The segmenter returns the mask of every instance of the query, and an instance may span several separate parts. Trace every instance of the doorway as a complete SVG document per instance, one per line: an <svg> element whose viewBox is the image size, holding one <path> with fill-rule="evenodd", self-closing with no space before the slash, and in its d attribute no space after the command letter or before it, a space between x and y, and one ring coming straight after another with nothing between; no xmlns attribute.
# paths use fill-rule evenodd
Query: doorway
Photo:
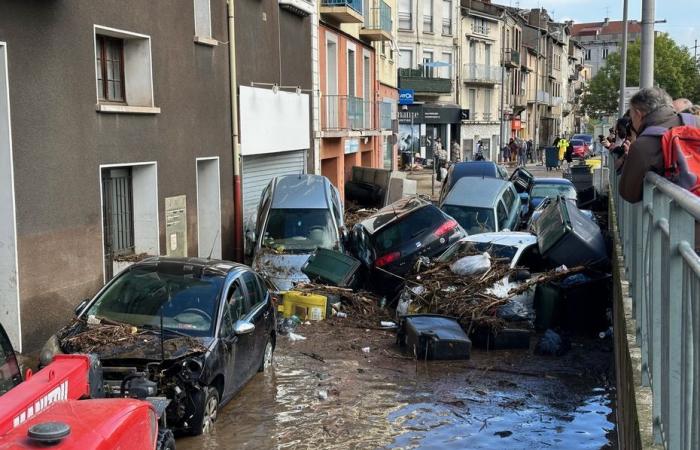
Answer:
<svg viewBox="0 0 700 450"><path fill-rule="evenodd" d="M198 257L207 258L221 259L222 255L221 240L221 222L219 157L199 158L196 161L197 207L198 251Z"/></svg>

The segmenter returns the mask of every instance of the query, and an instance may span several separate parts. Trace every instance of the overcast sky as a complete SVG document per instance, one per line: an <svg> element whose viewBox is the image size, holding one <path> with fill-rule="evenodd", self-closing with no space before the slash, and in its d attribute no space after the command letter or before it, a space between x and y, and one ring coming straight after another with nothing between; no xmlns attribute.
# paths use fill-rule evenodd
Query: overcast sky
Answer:
<svg viewBox="0 0 700 450"><path fill-rule="evenodd" d="M531 8L544 7L557 21L572 20L578 23L602 21L606 16L613 20L621 20L623 13L623 0L493 0L493 2L523 8ZM656 20L667 19L667 24L656 24L656 29L670 34L677 43L693 48L695 39L700 40L700 0L657 0L656 5ZM629 0L629 19L641 20L641 0ZM700 48L697 52L700 56Z"/></svg>

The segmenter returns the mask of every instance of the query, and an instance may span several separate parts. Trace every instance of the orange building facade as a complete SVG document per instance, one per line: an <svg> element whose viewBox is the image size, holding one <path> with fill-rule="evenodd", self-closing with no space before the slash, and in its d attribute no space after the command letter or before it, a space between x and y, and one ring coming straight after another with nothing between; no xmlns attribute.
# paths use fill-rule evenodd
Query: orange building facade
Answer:
<svg viewBox="0 0 700 450"><path fill-rule="evenodd" d="M320 109L321 135L320 146L321 174L329 178L344 197L344 183L350 179L353 166L376 167L384 167L386 136L380 127L383 115L376 73L376 55L373 47L335 28L320 23L319 29Z"/></svg>

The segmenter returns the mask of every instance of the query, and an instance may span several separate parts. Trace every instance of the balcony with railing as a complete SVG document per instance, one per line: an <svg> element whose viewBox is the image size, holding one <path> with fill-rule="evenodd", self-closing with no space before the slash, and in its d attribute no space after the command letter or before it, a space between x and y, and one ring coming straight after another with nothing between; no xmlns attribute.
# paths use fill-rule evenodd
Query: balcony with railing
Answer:
<svg viewBox="0 0 700 450"><path fill-rule="evenodd" d="M321 15L325 17L341 23L364 23L362 0L321 0L320 8L319 11Z"/></svg>
<svg viewBox="0 0 700 450"><path fill-rule="evenodd" d="M392 22L392 11L390 6L382 0L374 1L374 7L367 8L365 12L364 23L363 27L360 31L360 36L370 41L390 41L392 38L393 23Z"/></svg>
<svg viewBox="0 0 700 450"><path fill-rule="evenodd" d="M464 64L462 78L464 83L473 84L477 84L494 85L500 83L502 70L501 67L482 64L467 63L469 64Z"/></svg>
<svg viewBox="0 0 700 450"><path fill-rule="evenodd" d="M452 81L448 78L440 78L436 76L437 72L434 68L420 66L419 64L418 69L398 69L398 83L400 89L413 89L416 93L425 94L448 94L452 92Z"/></svg>
<svg viewBox="0 0 700 450"><path fill-rule="evenodd" d="M508 68L520 68L520 52L514 49L506 49L504 53L503 65Z"/></svg>
<svg viewBox="0 0 700 450"><path fill-rule="evenodd" d="M476 123L493 122L497 121L497 115L490 112L477 112L472 108L470 108L470 115L469 119L464 122L472 123Z"/></svg>
<svg viewBox="0 0 700 450"><path fill-rule="evenodd" d="M326 95L322 97L321 112L322 131L361 131L374 129L373 119L374 115L375 102L358 97L343 95Z"/></svg>

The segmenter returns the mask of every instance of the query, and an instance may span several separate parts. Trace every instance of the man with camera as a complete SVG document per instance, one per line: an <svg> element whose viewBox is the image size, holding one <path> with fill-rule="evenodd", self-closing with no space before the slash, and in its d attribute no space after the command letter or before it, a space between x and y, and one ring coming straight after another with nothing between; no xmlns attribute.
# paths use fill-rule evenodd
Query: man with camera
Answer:
<svg viewBox="0 0 700 450"><path fill-rule="evenodd" d="M663 89L656 87L642 89L631 98L629 111L631 122L629 126L631 133L637 137L625 153L619 185L619 193L626 200L634 204L642 200L644 178L647 172L651 171L663 175L664 164L660 136L643 134L645 129L656 126L657 127L669 128L682 125L682 120L674 109L671 98Z"/></svg>

